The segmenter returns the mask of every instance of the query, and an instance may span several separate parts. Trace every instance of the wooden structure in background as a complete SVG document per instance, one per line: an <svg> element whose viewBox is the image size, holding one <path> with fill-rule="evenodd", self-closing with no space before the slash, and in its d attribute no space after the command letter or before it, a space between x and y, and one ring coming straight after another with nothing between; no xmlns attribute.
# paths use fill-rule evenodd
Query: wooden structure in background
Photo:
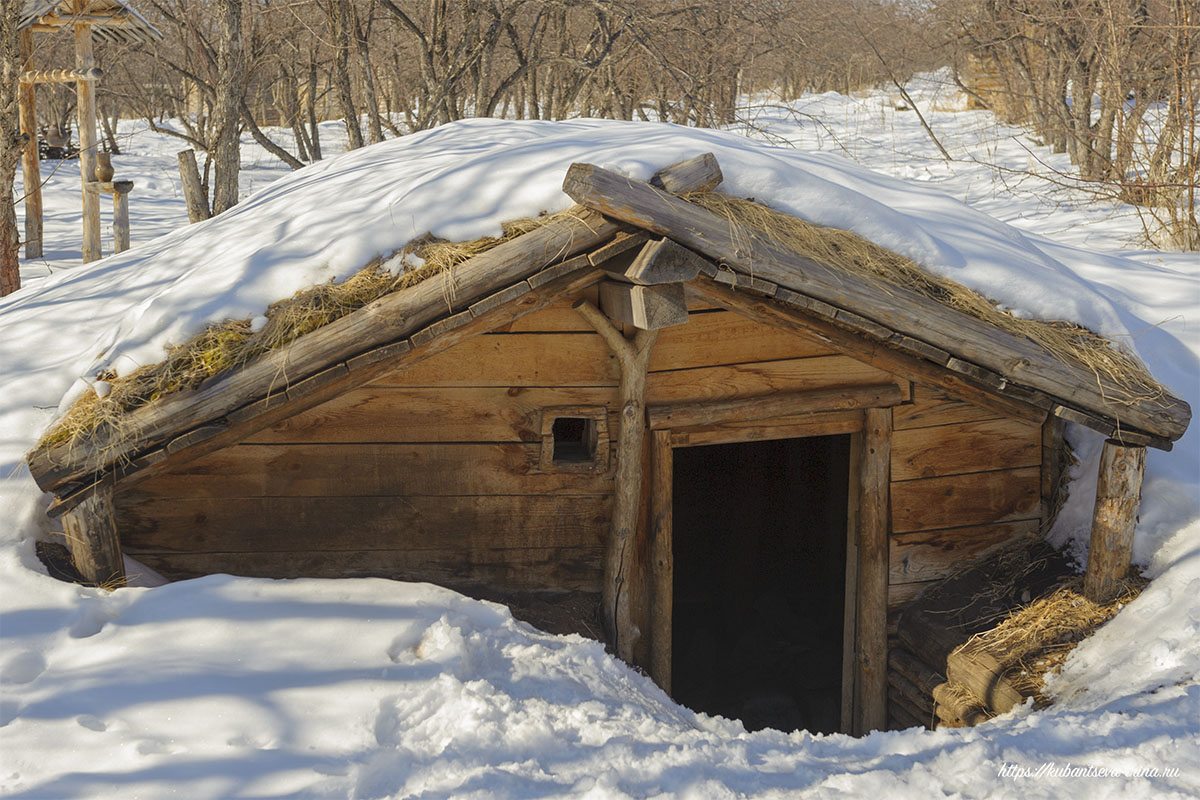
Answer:
<svg viewBox="0 0 1200 800"><path fill-rule="evenodd" d="M96 175L96 155L98 147L95 88L102 75L94 57L93 38L129 44L160 39L161 35L141 14L123 0L27 0L22 12L20 31L24 70L21 76L20 109L21 128L27 139L22 164L26 208L25 219L25 258L41 257L43 213L38 147L36 88L37 83L72 83L76 86L82 211L82 256L85 263L102 257L99 194L114 194L114 253L129 247L128 194L134 184L130 181L98 181ZM34 33L57 34L66 28L74 33L75 69L37 69Z"/></svg>
<svg viewBox="0 0 1200 800"><path fill-rule="evenodd" d="M673 459L682 447L849 435L850 447L841 690L842 729L863 732L888 725L889 615L975 555L1045 524L1057 465L1043 455L1065 413L1130 444L1166 446L1186 429L1191 409L1168 395L1143 404L1112 404L1092 373L1083 374L1006 333L929 300L809 261L754 233L730 239L728 223L670 193L720 184L720 169L710 155L665 170L647 184L585 165L572 166L564 187L584 208L453 267L454 298L447 299L441 277L396 292L192 391L167 397L128 414L120 437L39 448L27 457L33 476L57 497L49 513L66 517L79 568L93 581L112 580L122 550L173 579L218 572L275 577L373 575L436 582L494 600L551 590L581 593L602 602L607 637L618 653L671 690L674 563Z"/></svg>

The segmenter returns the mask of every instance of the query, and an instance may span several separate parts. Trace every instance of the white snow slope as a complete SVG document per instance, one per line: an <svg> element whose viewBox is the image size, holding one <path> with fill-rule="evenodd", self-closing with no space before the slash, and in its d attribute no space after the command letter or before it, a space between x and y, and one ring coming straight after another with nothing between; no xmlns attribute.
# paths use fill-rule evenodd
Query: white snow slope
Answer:
<svg viewBox="0 0 1200 800"><path fill-rule="evenodd" d="M1168 454L1151 451L1135 556L1154 579L1143 595L1075 652L1052 686L1060 702L1036 714L1025 707L975 729L876 733L862 739L767 731L747 735L739 723L693 714L588 640L543 634L512 620L506 609L431 586L375 580L264 581L220 576L111 594L52 581L33 556L45 501L20 461L61 406L103 366L127 372L215 320L259 315L269 303L315 282L340 278L425 231L456 240L496 233L502 220L569 206L559 187L568 164L587 160L643 179L666 164L709 150L719 157L728 192L752 197L819 223L851 228L1026 315L1075 319L1132 345L1164 382L1198 406L1200 265L1168 257L1174 268L1076 249L1002 224L929 185L890 178L833 155L774 148L732 133L599 121L517 123L478 119L387 142L289 174L215 220L181 228L102 262L58 271L0 302L0 563L0 795L25 798L142 797L747 797L798 796L1185 797L1200 794L1200 507L1200 448L1192 431ZM1073 429L1081 477L1053 537L1084 553L1099 436ZM785 117L760 122L776 137L805 140L803 124Z"/></svg>

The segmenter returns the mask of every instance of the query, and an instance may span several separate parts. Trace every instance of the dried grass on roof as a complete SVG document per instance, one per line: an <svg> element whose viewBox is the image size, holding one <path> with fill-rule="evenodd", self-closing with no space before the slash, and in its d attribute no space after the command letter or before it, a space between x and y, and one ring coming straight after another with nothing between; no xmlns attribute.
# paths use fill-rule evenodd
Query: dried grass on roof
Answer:
<svg viewBox="0 0 1200 800"><path fill-rule="evenodd" d="M1038 705L1049 704L1049 699L1042 695L1046 675L1059 670L1071 650L1140 594L1149 581L1132 575L1124 581L1118 596L1106 603L1099 604L1082 595L1083 579L1080 575L1064 579L1055 589L1013 612L992 629L976 635L969 642L969 646L994 653L1002 663L1015 663L1006 676L1016 690L1026 697L1032 696Z"/></svg>
<svg viewBox="0 0 1200 800"><path fill-rule="evenodd" d="M184 344L170 349L162 362L141 368L122 378L108 372L97 377L111 386L104 398L87 391L41 440L39 446L63 443L73 444L104 430L112 440L122 440L122 426L128 412L170 394L199 386L209 378L245 364L260 355L283 346L354 311L391 292L410 287L513 238L537 229L562 215L554 214L503 223L501 237L486 237L464 242L452 242L423 236L386 257L378 258L343 282L319 284L274 304L266 312L267 323L258 331L252 331L250 319L215 323ZM398 274L386 265L416 258L421 264Z"/></svg>
<svg viewBox="0 0 1200 800"><path fill-rule="evenodd" d="M747 240L745 229L758 231L805 257L827 265L873 279L879 284L905 288L1014 334L1029 338L1062 363L1084 366L1096 376L1097 382L1108 394L1111 402L1130 404L1163 398L1166 391L1135 356L1111 341L1071 322L1021 319L997 308L995 303L956 282L924 270L914 262L848 231L818 226L750 200L736 198L717 192L699 192L686 195L686 199L729 221L734 241Z"/></svg>

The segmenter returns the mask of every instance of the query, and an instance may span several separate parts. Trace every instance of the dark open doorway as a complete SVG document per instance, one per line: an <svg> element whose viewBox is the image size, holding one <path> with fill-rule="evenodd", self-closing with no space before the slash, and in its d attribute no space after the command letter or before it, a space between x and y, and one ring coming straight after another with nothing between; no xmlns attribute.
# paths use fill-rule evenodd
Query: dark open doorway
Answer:
<svg viewBox="0 0 1200 800"><path fill-rule="evenodd" d="M787 731L802 728L815 732L836 732L840 727L850 436L842 435L680 448L674 450L673 511L674 588L672 638L672 690L676 701L696 710L742 720L748 729L775 728Z"/></svg>

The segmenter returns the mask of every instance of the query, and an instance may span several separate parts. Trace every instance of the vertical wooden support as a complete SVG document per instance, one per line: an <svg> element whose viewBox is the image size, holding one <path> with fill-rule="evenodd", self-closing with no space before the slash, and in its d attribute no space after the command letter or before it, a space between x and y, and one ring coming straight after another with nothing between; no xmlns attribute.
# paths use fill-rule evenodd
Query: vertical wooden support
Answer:
<svg viewBox="0 0 1200 800"><path fill-rule="evenodd" d="M652 545L651 558L653 577L651 612L651 646L650 675L660 687L670 695L672 674L673 612L673 454L670 429L665 429L652 432L652 491L650 508Z"/></svg>
<svg viewBox="0 0 1200 800"><path fill-rule="evenodd" d="M861 735L873 730L885 730L887 719L887 616L890 452L892 429L892 410L888 409L866 409L860 457L858 567L856 591L857 601L857 655L855 680L857 699L855 734Z"/></svg>
<svg viewBox="0 0 1200 800"><path fill-rule="evenodd" d="M79 131L82 207L82 255L84 263L96 260L102 257L99 201L99 193L88 190L87 184L95 179L97 140L95 94L94 80L80 79L76 81L77 93L77 114ZM76 67L80 71L93 69L95 65L91 27L90 23L78 22L74 25L75 39ZM82 2L77 10L82 13L87 2Z"/></svg>
<svg viewBox="0 0 1200 800"><path fill-rule="evenodd" d="M1084 595L1097 603L1107 602L1119 593L1122 581L1127 575L1130 563L1134 529L1136 524L1144 472L1146 454L1145 447L1124 445L1118 441L1109 438L1104 444L1101 456L1084 586Z"/></svg>
<svg viewBox="0 0 1200 800"><path fill-rule="evenodd" d="M116 588L125 585L125 575L116 526L113 502L113 486L111 481L104 481L97 485L92 494L77 505L63 514L64 531L76 568L88 582L106 588Z"/></svg>
<svg viewBox="0 0 1200 800"><path fill-rule="evenodd" d="M842 674L840 732L852 734L855 728L856 642L859 512L861 500L860 480L863 433L854 433L851 438L849 465L849 476L845 565Z"/></svg>
<svg viewBox="0 0 1200 800"><path fill-rule="evenodd" d="M41 258L43 251L43 212L38 143L39 138L36 107L36 84L31 83L21 83L19 93L19 115L21 132L27 136L22 156L22 167L25 213L25 258ZM24 71L30 72L35 69L34 59L33 30L27 27L20 32L20 42Z"/></svg>
<svg viewBox="0 0 1200 800"><path fill-rule="evenodd" d="M643 453L647 429L645 394L648 363L658 331L638 330L634 339L628 340L590 301L582 300L573 306L599 333L620 363L620 427L617 439L617 460L611 528L606 550L602 591L602 617L608 642L618 656L628 663L633 663L635 646L642 633L636 625L632 594L636 590L633 583L639 573L635 564L635 539L641 505Z"/></svg>
<svg viewBox="0 0 1200 800"><path fill-rule="evenodd" d="M1041 472L1041 497L1042 501L1041 522L1043 532L1048 530L1058 510L1059 488L1062 475L1064 442L1063 437L1063 419L1050 414L1042 425Z"/></svg>
<svg viewBox="0 0 1200 800"><path fill-rule="evenodd" d="M113 199L113 233L114 241L113 252L118 253L130 249L130 231L128 197L132 182L124 181L114 182Z"/></svg>

